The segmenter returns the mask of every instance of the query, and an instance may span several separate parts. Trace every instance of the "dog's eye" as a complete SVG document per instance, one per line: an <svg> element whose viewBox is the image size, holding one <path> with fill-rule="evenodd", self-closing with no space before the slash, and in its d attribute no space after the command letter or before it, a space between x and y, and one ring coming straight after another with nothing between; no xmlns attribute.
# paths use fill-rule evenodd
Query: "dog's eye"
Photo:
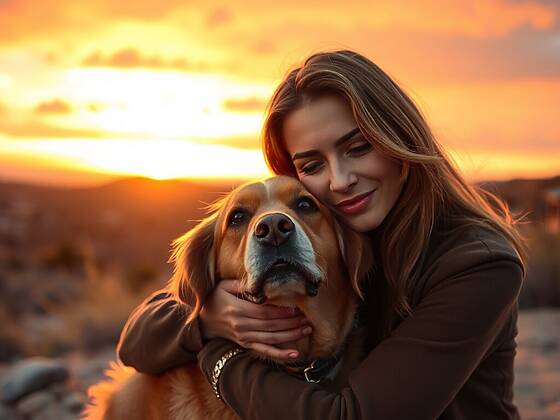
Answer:
<svg viewBox="0 0 560 420"><path fill-rule="evenodd" d="M243 223L245 220L247 215L245 211L244 210L236 209L238 210L233 210L230 214L228 220L228 225L237 225Z"/></svg>
<svg viewBox="0 0 560 420"><path fill-rule="evenodd" d="M312 211L317 209L316 205L312 199L308 197L302 197L298 200L297 205L297 209L303 211Z"/></svg>

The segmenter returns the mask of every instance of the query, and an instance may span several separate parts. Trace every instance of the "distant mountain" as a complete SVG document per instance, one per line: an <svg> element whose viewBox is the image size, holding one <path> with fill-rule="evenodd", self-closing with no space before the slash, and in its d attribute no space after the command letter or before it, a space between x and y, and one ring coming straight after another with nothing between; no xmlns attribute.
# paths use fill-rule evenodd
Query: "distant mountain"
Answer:
<svg viewBox="0 0 560 420"><path fill-rule="evenodd" d="M242 181L158 181L142 178L132 178L112 182L102 186L86 188L61 188L16 184L0 183L0 255L16 255L20 258L40 259L45 254L65 244L76 246L86 243L101 261L126 265L149 265L157 267L167 267L165 263L169 255L171 241L185 232L205 216L205 206L237 186ZM560 187L560 176L548 179L518 180L479 183L507 200L513 210L531 211L531 218L540 218L544 210L544 194L547 190Z"/></svg>
<svg viewBox="0 0 560 420"><path fill-rule="evenodd" d="M32 257L60 244L73 244L84 241L93 246L97 254L107 260L123 263L138 263L164 265L167 259L171 241L189 229L205 215L204 207L235 187L241 181L207 182L160 181L141 178L132 178L112 182L102 186L86 188L62 188L0 183L0 248L3 244L6 253L10 250Z"/></svg>
<svg viewBox="0 0 560 420"><path fill-rule="evenodd" d="M506 200L513 211L518 212L530 212L529 216L531 220L542 220L546 207L544 196L549 190L560 188L560 176L542 179L514 179L506 181L491 181L478 183L480 186L496 194Z"/></svg>

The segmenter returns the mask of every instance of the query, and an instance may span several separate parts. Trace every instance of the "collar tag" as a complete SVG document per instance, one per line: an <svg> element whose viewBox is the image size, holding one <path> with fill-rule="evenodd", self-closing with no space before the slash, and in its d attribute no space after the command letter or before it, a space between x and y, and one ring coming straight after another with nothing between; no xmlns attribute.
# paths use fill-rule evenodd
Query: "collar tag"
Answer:
<svg viewBox="0 0 560 420"><path fill-rule="evenodd" d="M304 369L303 373L305 378L307 382L312 383L320 383L321 379L322 378L317 379L313 379L311 376L315 367L315 364L317 360L313 360L309 366Z"/></svg>

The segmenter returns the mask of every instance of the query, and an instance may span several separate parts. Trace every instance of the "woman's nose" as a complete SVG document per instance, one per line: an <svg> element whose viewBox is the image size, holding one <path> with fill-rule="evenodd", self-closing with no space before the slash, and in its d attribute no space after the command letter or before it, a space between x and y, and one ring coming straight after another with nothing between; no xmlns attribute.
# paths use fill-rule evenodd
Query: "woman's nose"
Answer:
<svg viewBox="0 0 560 420"><path fill-rule="evenodd" d="M333 192L345 192L349 190L349 188L357 182L357 177L352 171L334 170L331 172L330 185L330 190Z"/></svg>

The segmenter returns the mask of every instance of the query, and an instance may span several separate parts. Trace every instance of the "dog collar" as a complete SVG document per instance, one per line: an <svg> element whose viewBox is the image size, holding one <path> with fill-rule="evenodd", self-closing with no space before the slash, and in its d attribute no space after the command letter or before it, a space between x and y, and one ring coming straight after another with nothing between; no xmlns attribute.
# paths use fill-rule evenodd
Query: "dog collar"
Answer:
<svg viewBox="0 0 560 420"><path fill-rule="evenodd" d="M320 383L331 371L335 367L339 360L337 357L333 357L326 359L316 359L309 363L304 362L303 364L297 363L283 366L284 369L293 376L311 383Z"/></svg>

